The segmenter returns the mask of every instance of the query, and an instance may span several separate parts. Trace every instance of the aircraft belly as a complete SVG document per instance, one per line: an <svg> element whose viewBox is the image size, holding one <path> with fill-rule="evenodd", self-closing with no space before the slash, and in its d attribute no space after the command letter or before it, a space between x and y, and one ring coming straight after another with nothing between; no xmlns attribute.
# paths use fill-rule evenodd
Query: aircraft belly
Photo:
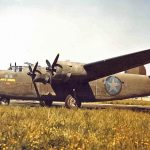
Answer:
<svg viewBox="0 0 150 150"><path fill-rule="evenodd" d="M149 77L141 75L125 74L120 74L122 73L118 74L117 74L107 77L97 80L96 89L96 99L97 101L110 100L115 100L135 97L142 96L146 96L150 95L150 81Z"/></svg>

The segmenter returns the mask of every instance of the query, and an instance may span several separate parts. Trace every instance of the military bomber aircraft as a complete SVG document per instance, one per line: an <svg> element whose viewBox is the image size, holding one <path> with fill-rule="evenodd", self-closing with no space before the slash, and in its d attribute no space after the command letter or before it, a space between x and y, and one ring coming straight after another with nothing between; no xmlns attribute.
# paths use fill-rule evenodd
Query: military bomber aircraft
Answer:
<svg viewBox="0 0 150 150"><path fill-rule="evenodd" d="M150 62L150 49L142 51L121 56L100 61L85 64L67 61L58 61L59 57L59 53L52 64L47 59L46 61L47 67L42 67L38 66L38 62L34 65L28 63L28 67L20 66L14 65L16 66L10 66L8 70L0 70L0 104L8 105L11 99L35 100L39 100L42 106L51 106L53 101L65 101L65 105L67 108L80 107L82 102L94 102L112 100L124 99L128 98L146 96L150 95L150 78L146 74L145 68L143 65ZM126 73L119 73L123 71Z"/></svg>

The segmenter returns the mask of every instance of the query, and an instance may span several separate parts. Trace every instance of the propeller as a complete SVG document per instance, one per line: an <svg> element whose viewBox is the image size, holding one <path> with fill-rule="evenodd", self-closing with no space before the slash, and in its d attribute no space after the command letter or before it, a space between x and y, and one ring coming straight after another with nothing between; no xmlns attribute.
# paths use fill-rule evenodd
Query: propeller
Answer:
<svg viewBox="0 0 150 150"><path fill-rule="evenodd" d="M47 61L46 59L46 63L48 67L46 67L46 69L49 73L49 80L48 78L47 83L49 81L51 85L52 81L52 77L56 71L56 68L54 67L59 66L61 65L57 64L59 56L59 55L58 53L54 60L52 66L51 64L48 59Z"/></svg>
<svg viewBox="0 0 150 150"><path fill-rule="evenodd" d="M30 77L31 75L31 77L33 81L36 76L35 72L37 71L38 63L37 61L36 63L33 69L32 68L30 64L29 67L29 72L27 73Z"/></svg>
<svg viewBox="0 0 150 150"><path fill-rule="evenodd" d="M52 73L53 76L55 71L56 73L56 71L55 67L59 65L57 63L59 56L59 55L58 53L52 65L51 64L48 59L47 61L46 59L46 63L48 67L47 66L46 70Z"/></svg>
<svg viewBox="0 0 150 150"><path fill-rule="evenodd" d="M42 100L40 94L38 90L38 88L34 80L36 76L35 72L37 72L41 74L41 73L38 69L37 71L38 63L37 61L33 69L32 68L30 63L29 66L29 72L27 73L30 77L31 76L34 87L37 95L37 97L40 101L41 104Z"/></svg>
<svg viewBox="0 0 150 150"><path fill-rule="evenodd" d="M45 84L49 82L51 85L52 81L52 77L56 71L56 67L55 69L56 66L62 67L58 64L57 64L59 56L59 54L57 54L56 59L55 57L54 61L52 65L51 64L47 59L46 62L46 63L48 67L46 67L47 73L43 74L38 70L37 71L38 62L36 63L33 69L32 69L31 65L29 65L29 69L28 76L29 74L32 78L33 82L41 82ZM40 74L35 74L35 72L37 72Z"/></svg>

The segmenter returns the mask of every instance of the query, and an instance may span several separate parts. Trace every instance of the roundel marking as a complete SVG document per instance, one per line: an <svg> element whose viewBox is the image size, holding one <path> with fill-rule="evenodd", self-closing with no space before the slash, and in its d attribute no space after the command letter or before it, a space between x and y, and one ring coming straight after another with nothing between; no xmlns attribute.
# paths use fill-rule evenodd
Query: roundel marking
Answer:
<svg viewBox="0 0 150 150"><path fill-rule="evenodd" d="M114 96L120 93L122 88L122 83L120 79L114 76L111 76L107 77L104 83L105 87L106 90L109 95Z"/></svg>

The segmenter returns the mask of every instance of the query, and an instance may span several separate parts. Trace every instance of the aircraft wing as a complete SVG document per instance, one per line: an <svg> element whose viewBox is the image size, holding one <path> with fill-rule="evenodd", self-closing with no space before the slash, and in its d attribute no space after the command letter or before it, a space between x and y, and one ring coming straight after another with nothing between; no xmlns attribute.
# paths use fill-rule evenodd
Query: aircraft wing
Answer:
<svg viewBox="0 0 150 150"><path fill-rule="evenodd" d="M150 63L150 49L146 50L145 50L138 52L129 54L116 57L95 62L86 64L83 66L87 73L87 80L89 81L96 80L96 79L111 75L116 73L130 69L135 67L149 63Z"/></svg>

